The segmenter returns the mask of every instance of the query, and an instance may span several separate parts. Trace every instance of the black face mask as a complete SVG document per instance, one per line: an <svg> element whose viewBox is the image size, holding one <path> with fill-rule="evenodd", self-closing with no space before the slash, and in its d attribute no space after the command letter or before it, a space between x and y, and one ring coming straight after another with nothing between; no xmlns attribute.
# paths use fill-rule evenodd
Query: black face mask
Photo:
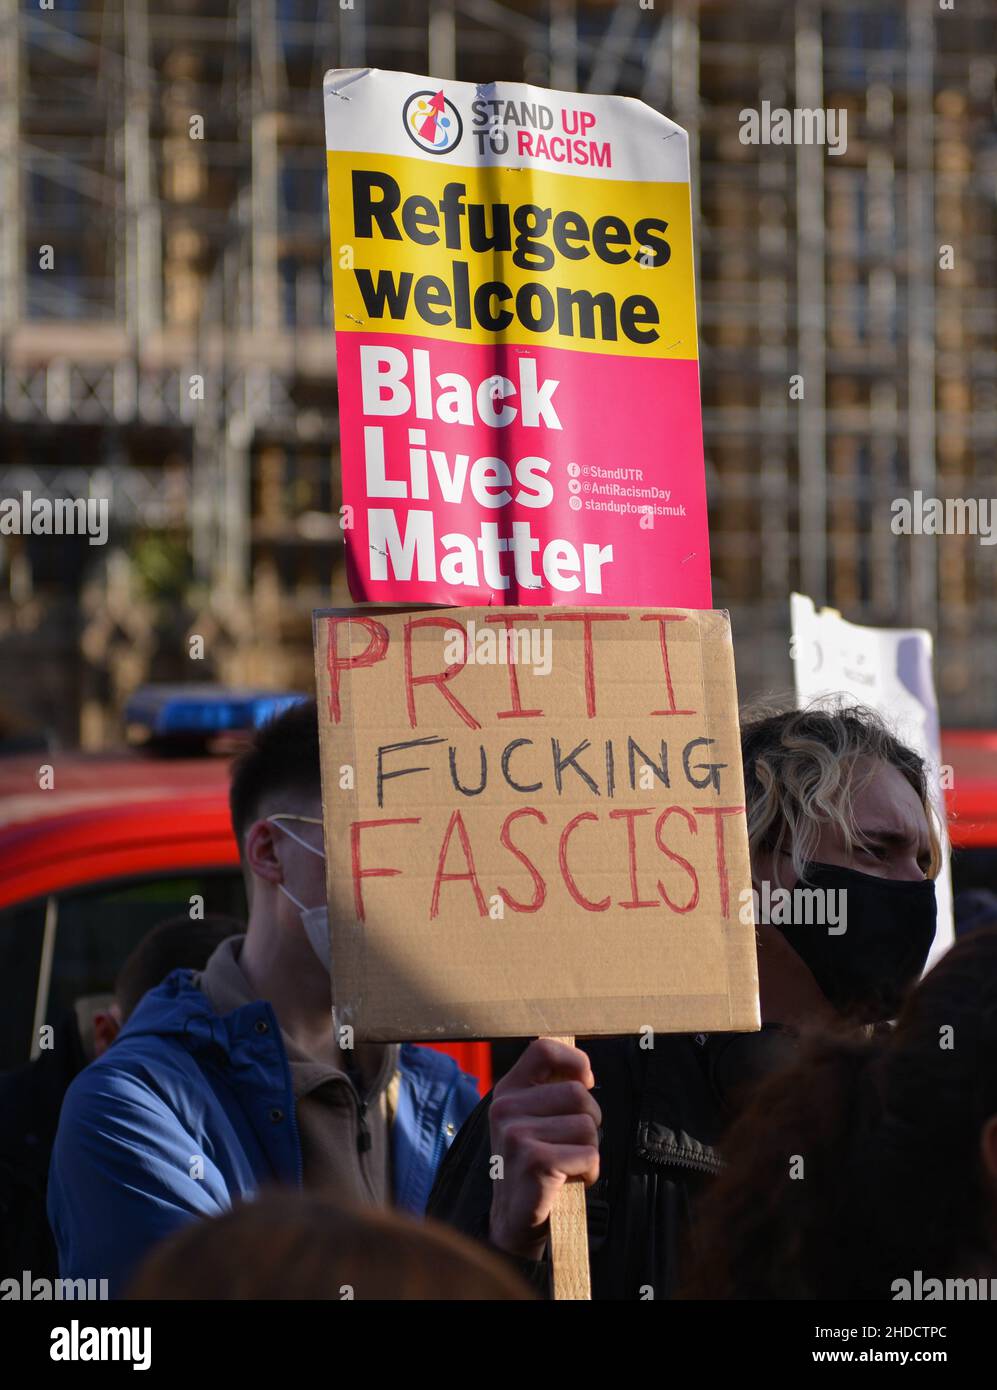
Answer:
<svg viewBox="0 0 997 1390"><path fill-rule="evenodd" d="M827 926L798 920L778 928L810 969L825 996L838 1012L872 1022L894 1018L907 992L924 967L936 930L936 905L934 880L902 881L884 879L847 868L812 862L806 865L797 888L844 891L844 933L830 934Z"/></svg>

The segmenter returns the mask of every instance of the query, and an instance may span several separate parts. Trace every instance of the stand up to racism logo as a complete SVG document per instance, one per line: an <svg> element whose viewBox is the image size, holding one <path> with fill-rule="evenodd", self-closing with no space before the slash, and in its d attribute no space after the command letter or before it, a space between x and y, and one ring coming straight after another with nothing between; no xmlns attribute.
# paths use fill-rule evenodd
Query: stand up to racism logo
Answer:
<svg viewBox="0 0 997 1390"><path fill-rule="evenodd" d="M434 93L430 90L415 92L406 100L403 110L403 121L406 132L419 148L433 154L444 154L454 149L460 141L463 131L463 124L459 113L453 103L447 100L442 89Z"/></svg>

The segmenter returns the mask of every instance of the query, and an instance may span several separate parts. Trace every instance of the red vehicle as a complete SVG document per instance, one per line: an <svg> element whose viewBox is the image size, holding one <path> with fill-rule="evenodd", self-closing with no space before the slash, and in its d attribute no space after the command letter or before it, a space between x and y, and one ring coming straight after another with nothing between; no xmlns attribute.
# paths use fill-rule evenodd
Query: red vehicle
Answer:
<svg viewBox="0 0 997 1390"><path fill-rule="evenodd" d="M193 895L203 898L203 910L246 919L245 894L228 809L229 758L207 753L211 737L252 726L300 696L234 695L196 686L189 691L173 688L141 696L128 710L152 733L151 752L91 756L79 753L22 752L0 757L0 968L5 985L5 1026L0 1032L0 1070L27 1062L43 1024L53 1021L79 997L110 993L118 968L145 931L167 917L189 912ZM487 1043L439 1044L486 1088L491 1084L490 1050ZM200 755L176 757L185 744Z"/></svg>
<svg viewBox="0 0 997 1390"><path fill-rule="evenodd" d="M946 779L951 785L947 795L948 826L954 852L958 887L987 886L997 891L997 873L993 872L997 859L997 731L967 731L947 731L942 738L943 763L951 770Z"/></svg>

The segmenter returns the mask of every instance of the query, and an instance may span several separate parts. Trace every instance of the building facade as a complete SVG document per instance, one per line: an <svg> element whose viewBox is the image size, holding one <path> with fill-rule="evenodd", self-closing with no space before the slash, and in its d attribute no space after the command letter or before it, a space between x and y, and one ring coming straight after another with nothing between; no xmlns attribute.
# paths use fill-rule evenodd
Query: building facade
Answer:
<svg viewBox="0 0 997 1390"><path fill-rule="evenodd" d="M949 724L992 724L997 716L997 593L994 549L973 535L896 537L891 503L913 495L997 500L997 56L991 0L962 0L949 11L932 0L534 0L342 0L0 0L0 495L110 498L111 537L101 548L74 537L0 536L0 734L43 725L94 748L117 738L122 700L142 680L171 678L311 686L311 609L344 599L321 80L330 66L376 66L476 81L502 79L643 98L691 133L703 401L715 603L732 612L741 695L789 689L788 595L795 587L859 622L924 626L934 631L942 718ZM818 143L746 144L742 112L783 109L844 111L848 141L836 154ZM204 638L204 660L190 659L193 635Z"/></svg>

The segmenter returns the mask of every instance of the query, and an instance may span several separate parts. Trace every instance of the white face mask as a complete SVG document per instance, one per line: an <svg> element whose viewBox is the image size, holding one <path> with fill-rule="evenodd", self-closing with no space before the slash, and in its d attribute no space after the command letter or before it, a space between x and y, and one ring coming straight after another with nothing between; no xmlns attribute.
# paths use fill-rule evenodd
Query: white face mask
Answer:
<svg viewBox="0 0 997 1390"><path fill-rule="evenodd" d="M283 884L278 884L279 890L299 909L303 926L309 942L327 972L331 972L331 955L327 904L307 909ZM325 860L325 853L310 844L281 822L292 820L321 825L321 821L314 818L284 813L280 813L267 818L269 822L280 822L279 828L305 849Z"/></svg>

